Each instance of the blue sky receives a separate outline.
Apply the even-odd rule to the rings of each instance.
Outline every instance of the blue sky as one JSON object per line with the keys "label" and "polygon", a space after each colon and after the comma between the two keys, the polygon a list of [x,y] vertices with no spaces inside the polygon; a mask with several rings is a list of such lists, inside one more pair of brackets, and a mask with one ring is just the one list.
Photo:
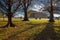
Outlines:
{"label": "blue sky", "polygon": [[[42,12],[42,10],[39,10],[42,8],[48,5],[47,2],[48,4],[49,0],[39,0],[41,1],[36,1],[32,3],[32,4],[29,8],[29,10],[33,10],[38,12]],[[23,11],[22,12],[18,12],[16,13],[21,13],[23,14],[16,15],[16,17],[21,16],[21,15],[24,16],[23,13]],[[54,17],[60,17],[60,14],[54,14]],[[48,16],[49,14],[47,10]]]}
{"label": "blue sky", "polygon": [[[47,5],[48,5],[50,0],[39,0],[41,1],[34,0],[36,1],[32,2],[32,4],[29,8],[28,10],[33,10],[38,12],[42,12],[43,11],[39,9],[42,9],[40,8],[47,7]],[[22,17],[24,13],[23,10],[21,10],[15,13],[17,14],[17,13],[19,14],[15,16],[18,17],[22,15]],[[54,16],[58,17],[60,15],[58,14],[54,14]],[[0,0],[0,1],[4,1],[2,0]]]}

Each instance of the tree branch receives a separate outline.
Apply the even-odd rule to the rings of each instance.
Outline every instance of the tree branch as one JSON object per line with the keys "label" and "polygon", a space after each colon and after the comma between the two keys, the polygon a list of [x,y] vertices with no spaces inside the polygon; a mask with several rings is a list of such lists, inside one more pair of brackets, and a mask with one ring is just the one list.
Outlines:
{"label": "tree branch", "polygon": [[28,0],[27,5],[27,9],[30,5],[32,0]]}
{"label": "tree branch", "polygon": [[5,13],[3,14],[7,14],[8,13],[4,12],[5,11],[1,8],[0,7],[0,12]]}
{"label": "tree branch", "polygon": [[13,13],[15,13],[17,11],[21,4],[21,0],[19,0],[19,3]]}
{"label": "tree branch", "polygon": [[4,7],[7,11],[6,5],[5,7],[1,2],[0,0],[0,7]]}

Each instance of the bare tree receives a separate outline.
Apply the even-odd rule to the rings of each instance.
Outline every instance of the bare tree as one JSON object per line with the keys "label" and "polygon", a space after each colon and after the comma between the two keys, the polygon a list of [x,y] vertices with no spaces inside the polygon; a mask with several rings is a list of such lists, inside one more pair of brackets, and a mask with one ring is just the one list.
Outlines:
{"label": "bare tree", "polygon": [[50,13],[49,19],[50,17],[49,22],[54,22],[54,17],[53,13],[54,9],[53,0],[50,0],[49,5],[50,6],[44,8]]}
{"label": "bare tree", "polygon": [[[3,5],[0,1],[0,7],[7,13],[5,13],[8,18],[8,23],[4,26],[2,27],[9,27],[7,26],[14,27],[16,26],[12,23],[12,18],[14,13],[17,11],[21,4],[21,0],[4,0],[5,5]],[[13,11],[12,13],[12,9],[15,9]],[[13,8],[13,7],[14,7],[15,8]]]}
{"label": "bare tree", "polygon": [[52,0],[50,2],[51,9],[50,7],[50,18],[49,22],[54,22],[53,10],[53,4]]}
{"label": "bare tree", "polygon": [[28,21],[28,16],[27,12],[28,8],[31,4],[32,0],[22,0],[22,4],[24,12],[24,20],[22,21]]}

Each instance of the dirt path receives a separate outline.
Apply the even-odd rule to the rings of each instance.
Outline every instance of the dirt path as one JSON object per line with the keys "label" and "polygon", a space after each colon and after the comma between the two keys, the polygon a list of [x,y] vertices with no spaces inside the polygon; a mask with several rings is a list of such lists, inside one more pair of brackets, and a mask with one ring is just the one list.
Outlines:
{"label": "dirt path", "polygon": [[37,35],[35,35],[34,40],[57,40],[56,32],[55,32],[52,24],[47,24],[45,29],[40,33]]}

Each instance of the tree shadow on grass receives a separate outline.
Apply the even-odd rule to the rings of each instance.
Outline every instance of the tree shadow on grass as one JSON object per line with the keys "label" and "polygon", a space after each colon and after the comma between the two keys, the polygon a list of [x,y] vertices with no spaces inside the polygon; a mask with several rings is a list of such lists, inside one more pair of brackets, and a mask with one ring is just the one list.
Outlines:
{"label": "tree shadow on grass", "polygon": [[34,36],[34,40],[58,40],[57,36],[56,35],[56,31],[55,33],[53,23],[47,23],[46,27],[42,32],[37,35]]}
{"label": "tree shadow on grass", "polygon": [[7,36],[9,37],[2,40],[10,40],[12,37],[12,39],[16,37],[16,35],[17,35],[21,33],[29,30],[30,29],[34,28],[38,26],[40,26],[40,24],[30,24],[29,22],[29,25],[33,25],[32,26],[28,28],[21,31],[18,30],[17,32],[9,36]]}

